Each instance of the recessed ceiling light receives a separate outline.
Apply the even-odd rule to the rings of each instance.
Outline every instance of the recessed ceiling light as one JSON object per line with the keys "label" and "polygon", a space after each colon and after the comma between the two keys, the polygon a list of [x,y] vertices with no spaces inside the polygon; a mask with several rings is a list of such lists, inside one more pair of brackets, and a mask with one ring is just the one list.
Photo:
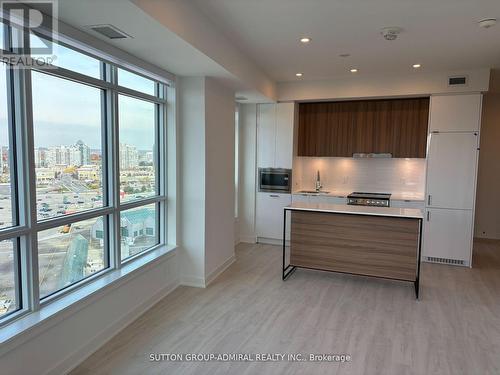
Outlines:
{"label": "recessed ceiling light", "polygon": [[488,29],[489,28],[497,24],[497,19],[495,18],[487,18],[479,21],[478,24],[480,27]]}
{"label": "recessed ceiling light", "polygon": [[298,77],[302,77],[303,75],[303,73],[296,73],[297,78]]}
{"label": "recessed ceiling light", "polygon": [[307,37],[302,37],[300,40],[300,42],[305,43],[309,43],[311,40],[311,38]]}
{"label": "recessed ceiling light", "polygon": [[413,64],[413,66],[412,64],[413,68],[415,68],[416,69],[421,67],[421,64]]}
{"label": "recessed ceiling light", "polygon": [[352,73],[355,73],[359,71],[357,70],[359,69],[354,68],[350,69],[351,74]]}

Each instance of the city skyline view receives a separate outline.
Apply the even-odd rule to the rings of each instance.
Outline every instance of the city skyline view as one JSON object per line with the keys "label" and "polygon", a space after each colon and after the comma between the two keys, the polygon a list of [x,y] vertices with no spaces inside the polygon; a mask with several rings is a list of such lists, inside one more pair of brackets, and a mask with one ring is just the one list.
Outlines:
{"label": "city skyline view", "polygon": [[[80,139],[94,149],[101,149],[101,89],[96,88],[68,81],[42,73],[34,72],[32,76],[33,94],[33,116],[36,121],[34,142],[36,147],[47,147],[61,145],[69,145]],[[154,143],[149,136],[144,136],[144,130],[148,128],[148,123],[154,124],[154,104],[125,96],[120,94],[119,105],[120,116],[119,120],[120,132],[120,142],[134,145],[139,150],[149,150]],[[0,112],[0,146],[8,146],[8,120],[6,91],[7,91],[5,67],[3,63],[0,72]],[[55,103],[58,111],[53,110]],[[75,84],[79,88],[75,91]],[[71,91],[71,95],[66,94]]]}
{"label": "city skyline view", "polygon": [[[103,90],[98,88],[52,76],[32,70],[33,145],[36,186],[36,220],[45,220],[102,208],[106,203],[103,186],[103,174],[106,170],[103,161],[104,129],[102,111]],[[106,229],[103,217],[52,228],[38,232],[39,282],[40,297],[45,297],[106,268]],[[118,163],[120,201],[125,202],[146,198],[157,194],[156,175],[156,135],[155,104],[119,94],[117,117],[119,125],[119,138]],[[10,143],[12,135],[8,120],[6,68],[4,64],[0,64],[0,228],[14,226],[15,201],[12,196],[12,182],[14,177],[11,170],[12,147]],[[156,216],[157,204],[123,211],[120,216],[121,228],[121,253],[123,260],[158,243],[157,222]],[[9,241],[1,241],[0,246],[0,267],[3,271],[0,280],[0,316],[19,307],[15,295],[16,282],[12,260],[13,244]],[[81,68],[85,66],[82,61],[68,54],[58,62],[63,65],[78,60]],[[118,73],[122,76],[121,85],[134,85],[128,72],[123,70]],[[96,70],[91,57],[88,73],[81,69],[83,75]],[[152,90],[146,83],[145,89]]]}

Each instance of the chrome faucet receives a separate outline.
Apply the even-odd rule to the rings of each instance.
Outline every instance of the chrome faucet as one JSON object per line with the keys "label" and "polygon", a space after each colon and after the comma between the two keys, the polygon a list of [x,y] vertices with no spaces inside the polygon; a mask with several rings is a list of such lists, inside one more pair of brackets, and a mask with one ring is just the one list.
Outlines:
{"label": "chrome faucet", "polygon": [[315,188],[316,192],[320,192],[321,188],[323,187],[320,180],[320,173],[318,169],[317,174],[315,185]]}

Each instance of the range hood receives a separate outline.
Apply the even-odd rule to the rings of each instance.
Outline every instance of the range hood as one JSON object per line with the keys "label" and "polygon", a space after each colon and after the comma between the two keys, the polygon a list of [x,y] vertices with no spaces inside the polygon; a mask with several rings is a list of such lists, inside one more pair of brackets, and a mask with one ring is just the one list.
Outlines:
{"label": "range hood", "polygon": [[392,158],[392,154],[390,153],[354,153],[352,157],[355,158]]}

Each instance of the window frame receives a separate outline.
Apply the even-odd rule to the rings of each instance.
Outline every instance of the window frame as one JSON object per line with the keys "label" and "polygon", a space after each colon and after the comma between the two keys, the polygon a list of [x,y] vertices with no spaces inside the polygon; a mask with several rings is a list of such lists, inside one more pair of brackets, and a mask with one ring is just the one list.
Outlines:
{"label": "window frame", "polygon": [[[12,199],[12,210],[16,212],[17,223],[11,227],[0,229],[0,240],[12,240],[16,245],[18,257],[15,267],[19,278],[15,293],[18,309],[0,317],[0,328],[18,318],[39,310],[44,306],[62,297],[83,287],[94,280],[119,269],[133,261],[167,245],[167,201],[167,111],[168,105],[167,94],[171,88],[170,80],[160,80],[153,73],[148,77],[141,68],[135,69],[129,64],[116,62],[87,52],[84,45],[63,41],[64,35],[54,37],[54,43],[98,59],[101,65],[101,78],[97,79],[62,67],[19,69],[7,66],[10,79],[6,82],[11,86],[8,96],[10,137],[13,141],[9,151],[12,156],[9,161],[15,167],[10,171],[13,182],[18,186],[12,192],[19,192]],[[32,104],[32,82],[31,77],[33,71],[101,89],[102,143],[102,189],[103,203],[102,207],[56,217],[37,219],[36,180],[34,158],[34,128]],[[103,218],[105,268],[87,276],[81,280],[40,298],[38,267],[38,235],[41,231],[99,217]],[[155,173],[156,196],[120,203],[118,96],[123,95],[154,103],[155,107],[155,136],[157,149],[153,151],[157,166]],[[158,244],[122,260],[120,249],[121,234],[120,227],[120,212],[154,203],[156,208],[156,234]],[[117,69],[123,69],[153,81],[155,85],[155,96],[118,85]],[[3,24],[5,50],[9,52],[12,33],[9,26]],[[26,49],[29,50],[29,37],[24,36]]]}

